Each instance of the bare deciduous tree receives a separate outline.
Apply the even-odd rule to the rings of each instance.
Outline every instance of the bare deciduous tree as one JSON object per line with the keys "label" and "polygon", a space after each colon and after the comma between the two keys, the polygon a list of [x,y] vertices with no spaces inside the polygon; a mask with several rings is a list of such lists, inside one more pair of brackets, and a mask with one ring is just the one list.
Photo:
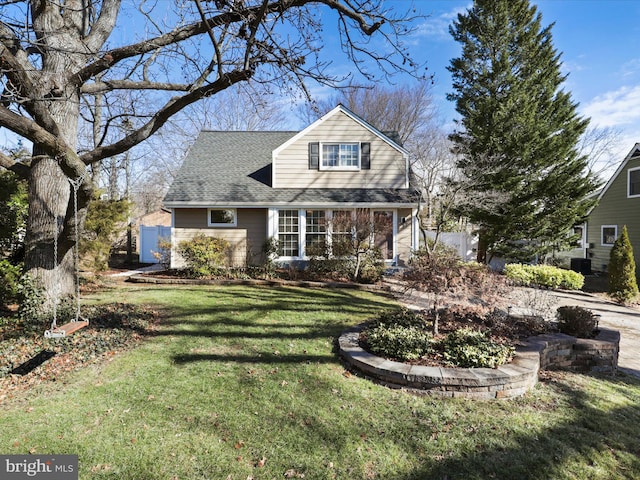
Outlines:
{"label": "bare deciduous tree", "polygon": [[[306,91],[308,80],[332,86],[344,79],[333,76],[328,68],[335,53],[323,55],[323,39],[330,35],[323,22],[336,25],[343,52],[361,73],[391,75],[401,69],[417,75],[418,71],[401,44],[401,38],[407,31],[409,16],[405,12],[395,13],[378,0],[357,3],[350,0],[227,0],[180,2],[141,2],[137,11],[126,11],[122,0],[5,0],[0,2],[0,126],[33,143],[33,161],[24,164],[0,154],[0,165],[29,179],[29,214],[26,242],[26,267],[50,294],[57,285],[62,295],[73,292],[73,257],[70,252],[75,243],[77,224],[70,180],[78,183],[77,195],[80,226],[94,189],[86,167],[121,154],[149,138],[178,113],[203,98],[214,96],[235,84],[250,82]],[[95,131],[100,140],[84,147],[78,144],[84,95],[99,95],[112,109],[104,109]],[[134,113],[111,99],[116,92],[136,92]],[[116,128],[125,116],[131,123],[131,129]],[[135,31],[122,30],[135,23]]]}

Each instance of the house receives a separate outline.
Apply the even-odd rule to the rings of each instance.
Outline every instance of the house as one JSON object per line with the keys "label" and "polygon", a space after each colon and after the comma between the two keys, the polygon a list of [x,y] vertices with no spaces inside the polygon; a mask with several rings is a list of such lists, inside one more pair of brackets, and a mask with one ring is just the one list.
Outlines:
{"label": "house", "polygon": [[613,245],[625,224],[627,226],[628,232],[634,251],[637,265],[640,253],[640,143],[636,143],[629,153],[624,159],[616,171],[600,192],[597,204],[588,215],[586,239],[588,245],[587,256],[591,261],[591,266],[594,271],[607,272],[610,252]]}
{"label": "house", "polygon": [[193,238],[198,233],[224,238],[230,242],[229,265],[237,266],[264,262],[263,245],[271,238],[277,239],[279,246],[277,263],[296,264],[308,260],[309,246],[323,238],[330,244],[333,236],[348,233],[335,231],[336,219],[366,211],[376,223],[387,225],[383,232],[372,239],[382,251],[388,265],[404,265],[418,244],[417,198],[410,184],[410,169],[408,153],[391,135],[381,132],[340,104],[321,118],[301,131],[202,131],[187,156],[164,200],[164,206],[172,211],[172,267],[179,268],[184,263],[175,250],[179,242]]}

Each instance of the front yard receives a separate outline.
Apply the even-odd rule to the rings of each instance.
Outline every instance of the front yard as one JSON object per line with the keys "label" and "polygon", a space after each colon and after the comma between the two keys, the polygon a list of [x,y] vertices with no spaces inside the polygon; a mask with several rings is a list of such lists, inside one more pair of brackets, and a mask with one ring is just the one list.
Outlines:
{"label": "front yard", "polygon": [[[524,398],[501,402],[419,397],[382,387],[345,370],[335,353],[335,339],[344,329],[372,317],[396,303],[385,297],[362,291],[263,287],[125,286],[93,294],[84,304],[111,302],[115,298],[128,304],[153,305],[161,319],[139,344],[84,357],[79,369],[47,376],[47,363],[30,373],[36,380],[26,389],[1,391],[0,442],[4,454],[44,453],[80,455],[80,478],[155,479],[262,479],[285,478],[326,479],[463,479],[508,478],[531,479],[607,479],[640,477],[640,381],[627,377],[590,376],[565,373],[545,374],[541,383]],[[73,342],[79,351],[102,338],[91,327],[54,346]],[[59,353],[53,360],[62,364],[72,355]]]}

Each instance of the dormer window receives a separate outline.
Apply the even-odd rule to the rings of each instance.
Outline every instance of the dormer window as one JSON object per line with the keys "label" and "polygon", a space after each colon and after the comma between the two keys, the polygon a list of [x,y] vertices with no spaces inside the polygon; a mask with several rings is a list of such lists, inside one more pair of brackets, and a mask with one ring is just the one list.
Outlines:
{"label": "dormer window", "polygon": [[350,170],[355,171],[370,168],[370,143],[366,142],[313,142],[309,144],[309,168],[323,170]]}
{"label": "dormer window", "polygon": [[321,169],[330,169],[334,168],[347,169],[359,169],[359,143],[322,143],[322,154]]}

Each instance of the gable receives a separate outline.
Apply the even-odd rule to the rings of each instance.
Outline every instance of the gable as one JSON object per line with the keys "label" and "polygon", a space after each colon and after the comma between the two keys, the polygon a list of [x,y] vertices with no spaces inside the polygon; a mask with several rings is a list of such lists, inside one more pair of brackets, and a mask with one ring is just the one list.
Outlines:
{"label": "gable", "polygon": [[[273,186],[277,188],[408,188],[409,165],[407,151],[390,138],[370,125],[342,106],[339,106],[274,150],[273,155]],[[323,154],[330,148],[353,149],[351,156],[352,162],[346,165],[335,167],[323,163]]]}
{"label": "gable", "polygon": [[621,163],[618,168],[602,189],[598,197],[598,201],[602,200],[610,189],[614,184],[619,185],[623,179],[625,186],[627,179],[627,169],[635,167],[629,165],[629,161],[634,161],[640,159],[640,143],[636,143],[629,153]]}

